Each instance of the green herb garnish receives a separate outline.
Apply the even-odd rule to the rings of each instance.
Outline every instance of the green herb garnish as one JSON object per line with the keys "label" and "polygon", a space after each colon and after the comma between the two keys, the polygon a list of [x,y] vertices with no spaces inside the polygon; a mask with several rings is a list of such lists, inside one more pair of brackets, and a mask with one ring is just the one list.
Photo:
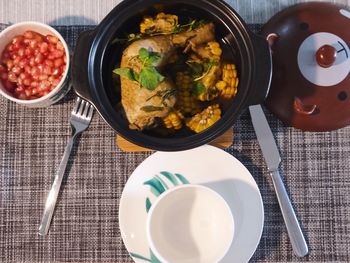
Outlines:
{"label": "green herb garnish", "polygon": [[175,24],[173,30],[170,32],[157,32],[153,30],[148,30],[147,29],[145,33],[139,33],[137,34],[133,33],[129,34],[124,38],[116,38],[111,41],[112,45],[117,43],[121,44],[143,38],[143,37],[147,37],[161,35],[166,35],[179,33],[184,32],[189,32],[197,28],[202,25],[207,23],[208,22],[204,20],[200,20],[190,19],[188,23],[183,25],[177,24]]}
{"label": "green herb garnish", "polygon": [[131,69],[129,68],[117,68],[113,70],[113,73],[127,78],[130,80],[134,81],[138,81],[139,77],[138,74]]}
{"label": "green herb garnish", "polygon": [[202,75],[198,76],[198,74],[194,75],[193,78],[194,76],[194,81],[198,81],[204,78],[210,71],[213,66],[217,66],[219,63],[216,61],[207,61],[203,63],[203,68]]}
{"label": "green herb garnish", "polygon": [[143,36],[143,34],[137,34],[131,33],[126,36],[126,38],[115,38],[111,41],[111,45],[118,44],[123,44],[127,42],[130,42],[134,40],[141,39]]}
{"label": "green herb garnish", "polygon": [[140,108],[143,111],[147,112],[162,111],[164,110],[164,107],[160,107],[151,105],[147,105]]}
{"label": "green herb garnish", "polygon": [[161,100],[164,107],[168,107],[166,100],[170,100],[171,98],[171,97],[175,96],[176,92],[177,92],[176,89],[172,89],[168,90],[158,91],[157,92],[146,100],[146,101],[150,101],[151,99],[155,97],[159,97]]}
{"label": "green herb garnish", "polygon": [[161,57],[159,53],[153,52],[150,51],[145,48],[140,48],[138,56],[143,65],[143,67],[140,72],[139,81],[141,85],[149,90],[154,90],[158,85],[161,82],[166,78],[160,74],[154,66],[153,68],[153,64],[159,61]]}
{"label": "green herb garnish", "polygon": [[111,42],[110,44],[112,45],[117,44],[122,44],[128,41],[128,39],[114,38]]}
{"label": "green herb garnish", "polygon": [[153,52],[151,52],[145,48],[141,48],[139,51],[139,55],[138,53],[139,58],[144,66],[151,66],[155,63],[159,61],[161,57],[159,53]]}
{"label": "green herb garnish", "polygon": [[219,65],[218,61],[212,60],[204,62],[204,66],[208,68],[212,68],[210,67],[215,66]]}
{"label": "green herb garnish", "polygon": [[177,91],[175,90],[177,89],[170,89],[172,90],[167,90],[165,91],[163,96],[162,97],[163,100],[169,99],[168,100],[172,97],[174,97]]}
{"label": "green herb garnish", "polygon": [[183,25],[179,24],[176,24],[172,32],[174,34],[187,31],[188,32],[192,31],[193,30],[206,23],[208,23],[204,20],[202,20],[190,19],[188,23]]}
{"label": "green herb garnish", "polygon": [[166,78],[160,74],[154,67],[145,67],[141,70],[140,74],[139,83],[144,87],[149,90],[154,90],[158,85],[161,82]]}
{"label": "green herb garnish", "polygon": [[187,61],[186,64],[190,67],[191,71],[191,72],[193,79],[200,77],[203,73],[204,69],[203,64],[198,63],[193,61]]}
{"label": "green herb garnish", "polygon": [[204,84],[198,81],[195,81],[191,89],[192,94],[196,96],[197,97],[201,95],[201,94],[205,92],[206,88],[205,88]]}
{"label": "green herb garnish", "polygon": [[153,65],[155,63],[159,61],[161,57],[159,53],[149,51],[145,48],[141,48],[139,51],[138,58],[141,62],[143,67],[138,75],[133,69],[127,68],[117,68],[113,70],[113,73],[117,74],[130,80],[138,82],[142,86],[149,90],[153,90],[166,78],[162,75],[161,75]]}

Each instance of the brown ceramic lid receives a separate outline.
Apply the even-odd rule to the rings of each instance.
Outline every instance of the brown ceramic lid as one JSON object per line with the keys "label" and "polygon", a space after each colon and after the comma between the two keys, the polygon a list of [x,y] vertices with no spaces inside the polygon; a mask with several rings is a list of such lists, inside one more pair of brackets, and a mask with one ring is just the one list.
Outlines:
{"label": "brown ceramic lid", "polygon": [[273,74],[270,92],[266,102],[267,107],[279,118],[287,124],[306,131],[330,131],[350,125],[350,51],[348,46],[350,42],[350,11],[343,7],[328,3],[313,2],[295,5],[282,11],[273,17],[263,28],[262,34],[268,39],[271,46],[273,61]]}

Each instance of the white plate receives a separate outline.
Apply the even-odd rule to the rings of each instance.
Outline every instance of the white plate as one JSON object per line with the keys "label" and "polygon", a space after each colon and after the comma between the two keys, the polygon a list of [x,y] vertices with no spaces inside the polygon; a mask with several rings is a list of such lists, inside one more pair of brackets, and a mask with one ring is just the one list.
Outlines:
{"label": "white plate", "polygon": [[[233,263],[248,262],[255,251],[260,240],[263,228],[264,215],[262,199],[257,185],[249,172],[244,165],[231,155],[222,150],[212,146],[204,146],[191,150],[179,152],[157,152],[150,156],[137,167],[128,180],[121,197],[119,209],[119,223],[122,236],[125,246],[135,262],[140,263],[150,262],[159,263],[150,250],[147,241],[146,230],[147,212],[151,204],[155,202],[158,194],[166,188],[174,187],[174,184],[182,184],[187,183],[203,185],[209,187],[220,194],[230,206],[234,218],[235,226],[234,238],[228,253],[221,262]],[[164,171],[169,174],[160,174]],[[151,188],[150,184],[156,186]]]}

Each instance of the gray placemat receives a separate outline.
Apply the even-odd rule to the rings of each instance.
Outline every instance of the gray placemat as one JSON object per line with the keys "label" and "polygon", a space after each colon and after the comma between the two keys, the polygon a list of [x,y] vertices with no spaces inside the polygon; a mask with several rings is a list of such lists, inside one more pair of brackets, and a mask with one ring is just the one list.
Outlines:
{"label": "gray placemat", "polygon": [[[49,235],[41,238],[37,233],[45,200],[70,133],[69,119],[75,96],[71,91],[64,100],[46,109],[29,109],[0,98],[0,262],[132,262],[123,244],[118,226],[118,204],[124,185],[132,172],[150,153],[124,153],[115,146],[115,134],[96,113],[89,129],[81,137],[79,147],[74,149],[74,158],[69,161],[69,176],[65,179]],[[265,225],[260,244],[251,262],[296,262],[303,261],[326,262],[350,262],[350,257],[350,127],[327,133],[305,133],[284,125],[267,112],[268,119],[279,146],[282,157],[281,170],[309,243],[311,255],[301,260],[293,255],[275,195],[247,112],[244,112],[235,124],[234,128],[236,133],[234,144],[228,151],[241,161],[252,174],[260,188],[265,208]],[[72,48],[80,32],[92,28],[88,26],[64,26],[57,27]],[[254,32],[259,29],[259,25],[251,25]]]}

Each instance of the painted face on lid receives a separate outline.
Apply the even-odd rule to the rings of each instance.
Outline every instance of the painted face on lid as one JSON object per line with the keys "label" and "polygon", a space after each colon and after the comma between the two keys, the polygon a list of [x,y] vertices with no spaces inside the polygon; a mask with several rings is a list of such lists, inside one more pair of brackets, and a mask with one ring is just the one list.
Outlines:
{"label": "painted face on lid", "polygon": [[344,127],[350,124],[350,29],[350,11],[340,6],[328,3],[317,3],[313,2],[295,5],[275,15],[264,27],[262,33],[268,40],[271,46],[273,61],[273,74],[270,92],[266,102],[268,108],[279,118],[287,124],[306,131],[328,131]]}

